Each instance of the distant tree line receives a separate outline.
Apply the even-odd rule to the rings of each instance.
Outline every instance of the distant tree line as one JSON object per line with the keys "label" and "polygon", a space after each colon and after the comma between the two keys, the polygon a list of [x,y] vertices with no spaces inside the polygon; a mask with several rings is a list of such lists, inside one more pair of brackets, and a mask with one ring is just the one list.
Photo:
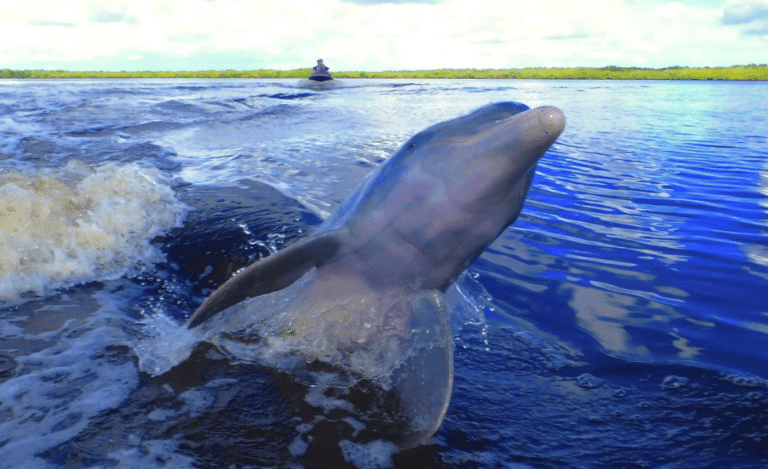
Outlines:
{"label": "distant tree line", "polygon": [[13,79],[88,79],[111,78],[230,78],[293,78],[309,76],[311,69],[285,71],[265,70],[243,71],[230,70],[220,71],[211,70],[207,71],[121,71],[117,72],[103,71],[76,71],[54,70],[16,70],[2,69],[0,73],[0,78]]}
{"label": "distant tree line", "polygon": [[[768,80],[768,64],[750,64],[725,67],[685,67],[677,66],[659,69],[610,66],[599,68],[576,67],[566,68],[545,68],[541,67],[513,69],[446,69],[414,71],[350,72],[334,72],[334,78],[385,78],[438,79],[604,79],[627,80]],[[304,68],[285,71],[267,70],[238,71],[234,70],[216,71],[123,71],[117,72],[95,71],[33,70],[0,70],[0,79],[77,79],[122,78],[304,78],[310,75],[311,69]]]}

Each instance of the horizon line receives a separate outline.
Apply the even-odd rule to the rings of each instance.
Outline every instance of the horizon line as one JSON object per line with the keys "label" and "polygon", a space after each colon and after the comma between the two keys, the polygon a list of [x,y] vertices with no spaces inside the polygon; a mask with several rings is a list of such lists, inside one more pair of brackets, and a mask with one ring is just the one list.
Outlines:
{"label": "horizon line", "polygon": [[[745,67],[757,68],[768,67],[766,63],[761,64],[751,63],[749,64],[738,64],[723,66],[704,66],[672,65],[658,68],[633,66],[609,65],[599,67],[581,66],[529,66],[509,68],[488,68],[466,67],[437,68],[423,69],[353,70],[338,70],[332,73],[389,73],[412,72],[457,71],[471,70],[476,71],[496,71],[538,69],[554,70],[573,69],[586,69],[593,70],[618,69],[659,71],[673,69],[721,69]],[[137,73],[141,72],[158,73],[220,72],[297,72],[307,70],[312,70],[312,66],[289,69],[255,68],[251,69],[236,69],[232,68],[224,69],[213,68],[207,69],[164,70],[144,69],[124,69],[118,70],[90,69],[70,70],[72,69],[35,68],[22,69],[0,68],[0,71],[23,72],[30,72],[34,71],[49,72],[92,73],[100,72],[107,73]]]}

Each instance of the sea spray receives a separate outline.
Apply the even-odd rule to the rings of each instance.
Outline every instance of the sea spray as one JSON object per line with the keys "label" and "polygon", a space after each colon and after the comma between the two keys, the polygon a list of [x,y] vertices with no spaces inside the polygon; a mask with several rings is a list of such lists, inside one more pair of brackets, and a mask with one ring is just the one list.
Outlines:
{"label": "sea spray", "polygon": [[64,168],[30,171],[5,170],[0,178],[0,301],[11,302],[18,300],[22,294],[30,292],[36,295],[45,295],[56,289],[98,280],[113,279],[132,272],[137,272],[163,259],[163,254],[150,242],[153,238],[181,225],[189,207],[177,200],[166,178],[156,169],[142,167],[135,163],[122,165],[113,163],[91,168],[78,161],[70,161]]}

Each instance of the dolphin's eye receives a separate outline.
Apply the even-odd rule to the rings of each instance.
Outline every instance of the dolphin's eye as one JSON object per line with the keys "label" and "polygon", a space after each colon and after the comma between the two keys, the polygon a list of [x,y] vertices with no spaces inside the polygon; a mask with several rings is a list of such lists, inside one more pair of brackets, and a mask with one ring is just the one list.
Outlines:
{"label": "dolphin's eye", "polygon": [[417,140],[412,138],[405,144],[404,149],[409,152],[415,149],[418,144]]}

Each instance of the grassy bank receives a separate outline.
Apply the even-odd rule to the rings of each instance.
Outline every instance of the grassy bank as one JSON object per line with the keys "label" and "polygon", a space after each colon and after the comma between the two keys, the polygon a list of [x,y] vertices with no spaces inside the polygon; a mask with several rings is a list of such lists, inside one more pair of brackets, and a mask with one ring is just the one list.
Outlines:
{"label": "grassy bank", "polygon": [[[417,78],[440,79],[604,79],[627,80],[768,80],[768,64],[757,65],[751,64],[726,67],[701,68],[685,67],[672,67],[659,69],[627,68],[611,66],[602,68],[531,68],[509,69],[448,69],[417,71],[349,72],[334,72],[335,78]],[[158,72],[151,71],[90,72],[39,70],[0,70],[0,79],[71,79],[94,78],[306,78],[311,72],[310,68],[286,71],[266,70],[236,71],[232,70],[220,71]]]}

